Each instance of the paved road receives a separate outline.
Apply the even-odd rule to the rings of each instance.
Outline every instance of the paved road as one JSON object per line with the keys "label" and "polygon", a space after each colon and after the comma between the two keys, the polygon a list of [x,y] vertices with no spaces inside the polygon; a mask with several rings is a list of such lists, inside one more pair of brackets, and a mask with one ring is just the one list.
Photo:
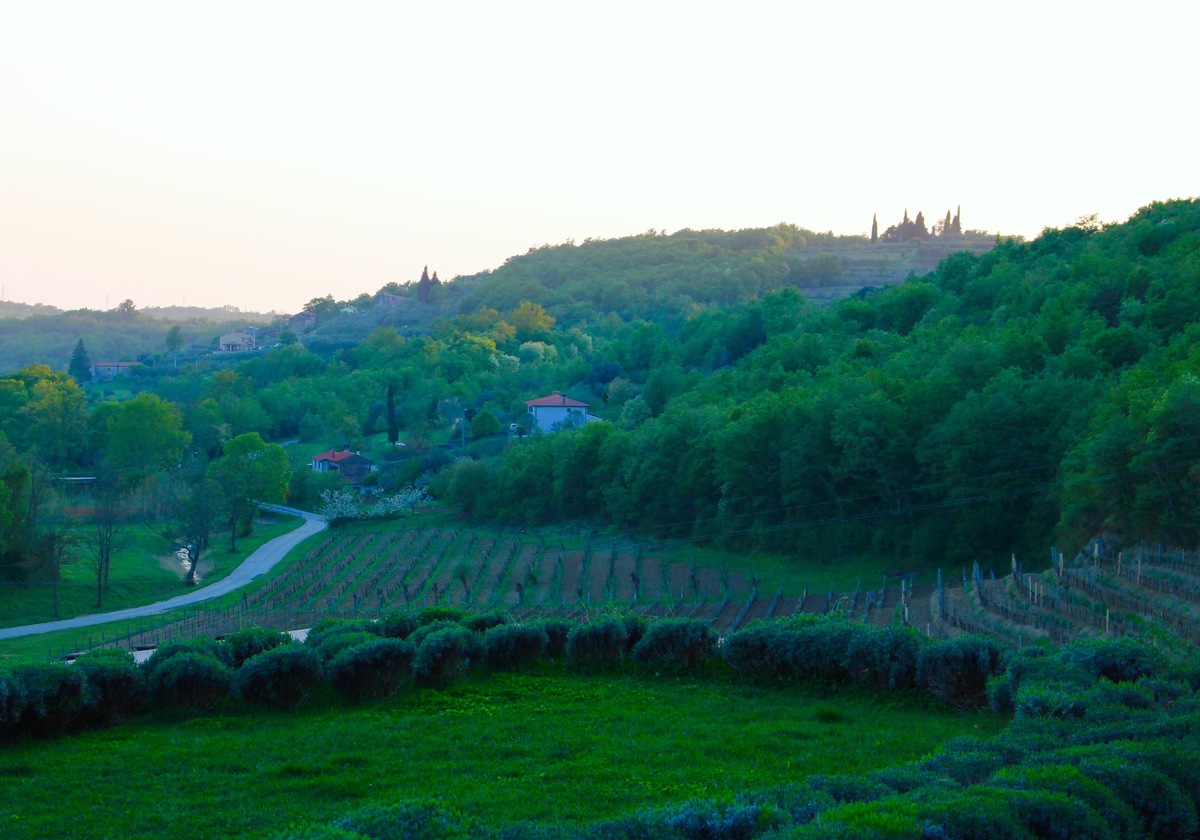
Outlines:
{"label": "paved road", "polygon": [[175,608],[198,603],[221,596],[238,589],[265,573],[283,558],[289,550],[306,538],[325,529],[327,523],[323,517],[295,509],[271,505],[263,505],[268,509],[302,517],[305,521],[299,528],[265,543],[256,550],[228,576],[220,580],[172,598],[138,607],[49,622],[0,629],[0,640],[67,629],[76,629],[111,622],[159,614]]}

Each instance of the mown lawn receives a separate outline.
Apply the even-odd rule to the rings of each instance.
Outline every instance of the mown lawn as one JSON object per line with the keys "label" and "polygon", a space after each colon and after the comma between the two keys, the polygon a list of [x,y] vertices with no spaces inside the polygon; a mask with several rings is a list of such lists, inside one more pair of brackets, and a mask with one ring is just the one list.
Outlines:
{"label": "mown lawn", "polygon": [[854,690],[799,690],[743,683],[731,677],[673,678],[632,675],[572,675],[550,668],[541,674],[503,674],[462,682],[445,691],[411,689],[397,701],[350,709],[329,704],[292,714],[258,714],[242,711],[178,722],[142,722],[53,741],[12,746],[0,751],[0,820],[5,838],[201,838],[266,836],[290,824],[334,820],[357,807],[419,797],[435,797],[493,827],[521,820],[579,824],[624,814],[638,808],[782,785],[816,773],[859,772],[917,759],[958,734],[993,735],[1004,726],[1001,717],[953,712],[915,695],[874,695]]}

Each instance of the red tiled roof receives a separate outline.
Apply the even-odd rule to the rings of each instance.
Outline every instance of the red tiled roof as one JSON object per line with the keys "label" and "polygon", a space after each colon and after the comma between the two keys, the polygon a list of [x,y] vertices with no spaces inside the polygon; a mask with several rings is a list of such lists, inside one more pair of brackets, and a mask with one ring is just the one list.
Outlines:
{"label": "red tiled roof", "polygon": [[356,453],[349,450],[344,450],[340,451],[332,450],[326,451],[312,457],[314,462],[325,461],[330,461],[337,463],[350,457],[353,457]]}
{"label": "red tiled roof", "polygon": [[566,407],[587,408],[589,404],[575,400],[558,393],[552,395],[527,401],[525,405],[533,407],[548,406]]}

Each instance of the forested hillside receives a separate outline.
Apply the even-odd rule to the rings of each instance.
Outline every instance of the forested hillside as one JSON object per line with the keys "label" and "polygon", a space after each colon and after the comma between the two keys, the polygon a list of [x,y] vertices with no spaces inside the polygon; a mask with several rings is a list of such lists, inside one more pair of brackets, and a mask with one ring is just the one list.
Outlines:
{"label": "forested hillside", "polygon": [[753,546],[794,549],[804,557],[882,551],[901,559],[1003,557],[1013,550],[1037,556],[1056,540],[1081,541],[1103,528],[1124,537],[1196,542],[1200,511],[1196,480],[1200,450],[1200,324],[1200,203],[1181,201],[1149,206],[1124,225],[1048,231],[1033,243],[1006,242],[985,256],[953,255],[929,278],[910,281],[866,300],[848,299],[829,311],[815,311],[785,289],[739,309],[698,313],[674,333],[646,324],[604,350],[603,363],[618,364],[638,392],[615,422],[511,446],[498,463],[459,462],[434,486],[478,516],[537,521],[590,516],[647,537],[709,536]]}
{"label": "forested hillside", "polygon": [[[369,476],[383,491],[416,482],[472,519],[524,525],[575,521],[640,540],[709,539],[734,548],[776,550],[810,561],[866,555],[894,557],[898,568],[977,558],[999,564],[1013,552],[1037,562],[1054,545],[1070,550],[1103,529],[1126,542],[1142,538],[1194,545],[1200,532],[1200,200],[1156,203],[1123,224],[1049,230],[1033,242],[1005,240],[984,254],[953,253],[931,274],[822,307],[807,300],[798,276],[814,270],[793,256],[814,243],[799,229],[658,235],[538,249],[484,275],[451,283],[385,287],[393,302],[364,292],[357,312],[330,299],[312,302],[328,319],[299,343],[264,352],[219,371],[159,365],[124,383],[129,391],[150,390],[177,406],[190,462],[227,458],[227,443],[251,432],[275,440],[300,439],[299,455],[346,445],[370,453],[383,468]],[[7,479],[0,515],[29,526],[28,470],[67,472],[128,461],[118,442],[162,407],[141,417],[43,367],[0,378],[0,449]],[[550,434],[530,434],[525,402],[560,390],[608,421]],[[320,341],[328,325],[364,323],[372,330],[362,341]],[[292,478],[292,500],[309,504],[318,488],[307,470],[297,469]],[[144,480],[148,464],[138,463],[126,483]]]}
{"label": "forested hillside", "polygon": [[209,343],[221,333],[241,324],[268,323],[271,317],[253,313],[242,313],[231,307],[224,309],[204,309],[196,307],[179,307],[139,309],[129,300],[110,310],[98,311],[84,309],[65,312],[44,305],[0,304],[0,374],[9,373],[27,365],[46,364],[57,370],[66,369],[74,346],[82,338],[93,361],[133,361],[166,351],[165,337],[173,324],[180,324],[182,350],[208,348]]}

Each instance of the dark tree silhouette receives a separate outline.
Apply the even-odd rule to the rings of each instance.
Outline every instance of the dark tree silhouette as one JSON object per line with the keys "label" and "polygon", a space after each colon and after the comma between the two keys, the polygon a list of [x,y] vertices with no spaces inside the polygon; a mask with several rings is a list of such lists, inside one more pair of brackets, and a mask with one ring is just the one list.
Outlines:
{"label": "dark tree silhouette", "polygon": [[91,361],[81,337],[74,348],[69,364],[68,373],[77,383],[81,384],[92,381]]}

